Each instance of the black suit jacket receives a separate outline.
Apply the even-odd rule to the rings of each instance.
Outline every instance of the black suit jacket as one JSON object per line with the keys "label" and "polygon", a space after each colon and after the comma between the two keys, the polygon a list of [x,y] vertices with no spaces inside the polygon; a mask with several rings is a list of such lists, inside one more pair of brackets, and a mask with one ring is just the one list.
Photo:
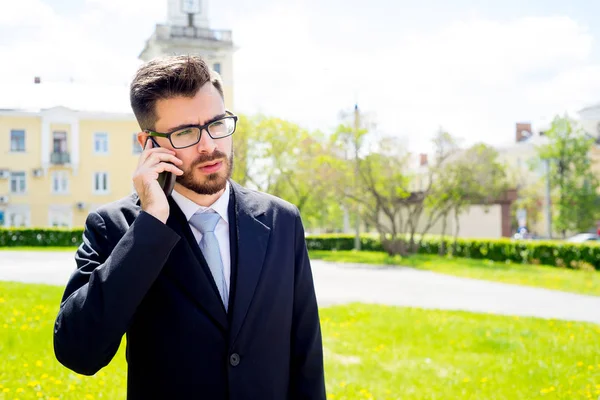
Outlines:
{"label": "black suit jacket", "polygon": [[296,207],[270,195],[246,189],[231,181],[230,224],[232,267],[229,314],[225,311],[212,276],[183,214],[170,197],[170,215],[166,224],[141,210],[138,197],[134,195],[102,207],[88,216],[82,244],[75,255],[77,266],[66,287],[54,328],[54,347],[57,360],[79,374],[92,375],[108,364],[115,355],[123,335],[127,335],[128,399],[257,399],[325,399],[322,341],[317,304],[301,219]]}

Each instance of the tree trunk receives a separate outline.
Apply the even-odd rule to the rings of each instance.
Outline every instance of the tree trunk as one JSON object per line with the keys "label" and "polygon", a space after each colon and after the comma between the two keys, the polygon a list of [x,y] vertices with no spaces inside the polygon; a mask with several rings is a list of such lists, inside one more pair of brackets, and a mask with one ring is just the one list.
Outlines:
{"label": "tree trunk", "polygon": [[405,238],[404,238],[393,233],[390,239],[382,238],[382,246],[384,250],[387,254],[392,256],[399,255],[403,257],[409,255]]}
{"label": "tree trunk", "polygon": [[457,245],[457,241],[460,228],[459,215],[461,214],[459,214],[457,209],[455,209],[455,221],[456,225],[455,229],[454,238],[453,253],[456,253]]}
{"label": "tree trunk", "polygon": [[442,222],[441,241],[439,251],[439,255],[442,256],[444,255],[446,250],[445,247],[445,236],[447,225],[447,218],[448,214],[444,213],[442,216]]}

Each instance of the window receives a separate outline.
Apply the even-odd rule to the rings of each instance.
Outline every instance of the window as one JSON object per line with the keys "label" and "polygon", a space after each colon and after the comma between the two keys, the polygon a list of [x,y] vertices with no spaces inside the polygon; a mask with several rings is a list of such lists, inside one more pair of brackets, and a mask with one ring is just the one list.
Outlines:
{"label": "window", "polygon": [[61,227],[70,228],[72,224],[72,213],[68,211],[62,210],[49,210],[49,225],[53,227]]}
{"label": "window", "polygon": [[25,150],[25,131],[23,130],[11,130],[11,136],[10,151],[13,152],[24,152]]}
{"label": "window", "polygon": [[16,204],[7,207],[4,211],[4,226],[9,227],[26,227],[30,226],[31,217],[30,206],[22,204],[17,206]]}
{"label": "window", "polygon": [[108,134],[106,133],[95,133],[94,136],[94,153],[97,154],[108,154]]}
{"label": "window", "polygon": [[94,193],[97,194],[104,194],[108,193],[108,173],[106,172],[96,172],[94,175]]}
{"label": "window", "polygon": [[20,194],[25,193],[26,189],[26,172],[11,172],[10,183],[10,187],[11,193],[16,194]]}
{"label": "window", "polygon": [[52,175],[52,193],[57,194],[68,194],[68,175],[67,171],[55,171]]}
{"label": "window", "polygon": [[136,133],[134,133],[132,139],[132,152],[134,155],[138,155],[141,154],[143,149],[141,147],[137,139],[138,134]]}
{"label": "window", "polygon": [[221,63],[214,63],[213,66],[213,70],[219,74],[221,74]]}
{"label": "window", "polygon": [[8,226],[11,227],[26,227],[27,225],[27,216],[25,213],[15,212],[13,213],[9,213],[8,216]]}
{"label": "window", "polygon": [[57,132],[53,132],[53,152],[56,153],[66,153],[67,151],[67,133],[63,131],[59,131]]}

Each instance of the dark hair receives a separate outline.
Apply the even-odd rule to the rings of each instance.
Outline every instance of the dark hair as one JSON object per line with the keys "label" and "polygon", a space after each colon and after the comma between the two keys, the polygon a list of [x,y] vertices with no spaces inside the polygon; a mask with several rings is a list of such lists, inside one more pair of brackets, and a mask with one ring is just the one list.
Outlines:
{"label": "dark hair", "polygon": [[130,98],[131,106],[141,129],[153,129],[157,119],[155,104],[157,100],[173,98],[178,96],[189,97],[194,97],[200,88],[210,81],[224,99],[221,77],[210,69],[202,58],[190,55],[170,56],[154,59],[142,65],[138,70],[130,86]]}

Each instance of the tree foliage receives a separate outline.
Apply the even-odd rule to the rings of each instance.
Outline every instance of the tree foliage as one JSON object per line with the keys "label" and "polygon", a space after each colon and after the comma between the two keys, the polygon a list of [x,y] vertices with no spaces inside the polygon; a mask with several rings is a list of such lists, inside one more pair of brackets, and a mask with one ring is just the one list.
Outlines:
{"label": "tree foliage", "polygon": [[562,234],[564,238],[568,232],[579,232],[586,231],[595,225],[598,215],[597,199],[598,179],[592,172],[591,166],[590,151],[594,143],[594,139],[590,137],[570,118],[557,116],[553,121],[550,129],[544,133],[548,138],[548,143],[538,147],[538,162],[546,162],[549,166],[550,185],[552,190],[552,217],[554,229]]}

